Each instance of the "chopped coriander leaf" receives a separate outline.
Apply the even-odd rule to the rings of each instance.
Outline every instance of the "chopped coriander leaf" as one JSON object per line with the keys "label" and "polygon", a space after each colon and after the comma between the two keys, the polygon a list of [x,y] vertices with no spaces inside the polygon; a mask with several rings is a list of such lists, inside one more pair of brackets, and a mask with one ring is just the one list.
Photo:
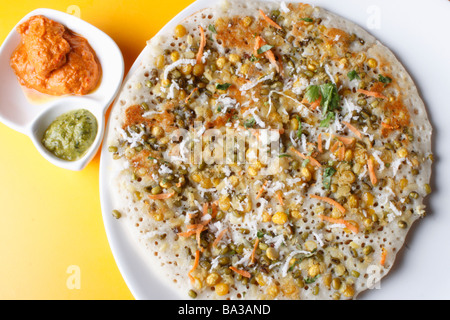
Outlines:
{"label": "chopped coriander leaf", "polygon": [[322,98],[320,105],[323,107],[323,112],[325,115],[328,111],[332,111],[338,107],[340,101],[340,97],[338,93],[337,88],[335,84],[325,83],[319,86],[317,85],[312,85],[307,88],[305,95],[306,100],[310,103],[317,101],[321,96]]}
{"label": "chopped coriander leaf", "polygon": [[319,99],[320,95],[320,87],[316,85],[310,85],[307,89],[305,95],[305,99],[310,103],[312,103]]}
{"label": "chopped coriander leaf", "polygon": [[226,90],[232,85],[229,83],[224,83],[222,84],[216,84],[216,89],[221,90]]}
{"label": "chopped coriander leaf", "polygon": [[261,54],[273,48],[273,46],[269,45],[265,44],[267,45],[264,45],[257,50],[257,53],[260,54]]}
{"label": "chopped coriander leaf", "polygon": [[214,25],[212,24],[211,23],[208,27],[208,30],[215,34],[217,34],[217,32]]}
{"label": "chopped coriander leaf", "polygon": [[301,120],[299,116],[296,116],[296,118],[298,122],[298,126],[299,126],[297,130],[297,136],[300,140],[302,133],[302,127]]}
{"label": "chopped coriander leaf", "polygon": [[256,122],[257,121],[253,118],[250,119],[245,121],[244,123],[244,127],[246,128],[250,128],[254,126]]}
{"label": "chopped coriander leaf", "polygon": [[335,84],[327,83],[320,85],[321,96],[322,96],[321,104],[324,115],[325,114],[330,111],[332,111],[339,107],[340,97],[337,91],[337,88]]}
{"label": "chopped coriander leaf", "polygon": [[264,237],[265,233],[261,231],[258,230],[257,233],[257,237],[260,239]]}
{"label": "chopped coriander leaf", "polygon": [[302,161],[302,167],[306,167],[310,161],[310,159],[308,158]]}
{"label": "chopped coriander leaf", "polygon": [[259,60],[259,58],[258,58],[252,54],[249,60],[251,61],[249,62],[254,62]]}
{"label": "chopped coriander leaf", "polygon": [[306,284],[310,284],[315,282],[318,278],[321,275],[319,274],[314,277],[308,277],[304,279],[304,281]]}
{"label": "chopped coriander leaf", "polygon": [[332,176],[336,173],[336,169],[332,167],[326,167],[323,173],[323,185],[325,188],[325,189],[329,190],[331,186],[331,180]]}
{"label": "chopped coriander leaf", "polygon": [[320,123],[319,127],[329,127],[330,122],[335,119],[335,113],[333,112],[328,112],[325,119],[323,119]]}
{"label": "chopped coriander leaf", "polygon": [[353,70],[349,72],[348,71],[347,75],[349,79],[349,80],[353,81],[352,80],[356,79],[360,80],[361,79],[357,72],[354,70]]}
{"label": "chopped coriander leaf", "polygon": [[388,77],[389,76],[384,76],[380,74],[378,80],[379,81],[385,84],[388,84],[392,82],[392,78]]}
{"label": "chopped coriander leaf", "polygon": [[290,155],[286,154],[282,154],[278,155],[279,158],[288,157],[292,157]]}
{"label": "chopped coriander leaf", "polygon": [[302,167],[306,167],[309,162],[310,162],[310,158],[308,158],[312,155],[312,151],[310,152],[308,152],[307,156],[308,156],[307,158],[303,160],[302,165]]}
{"label": "chopped coriander leaf", "polygon": [[307,22],[311,22],[315,21],[311,18],[307,17],[305,18],[300,18],[300,20]]}
{"label": "chopped coriander leaf", "polygon": [[316,254],[317,249],[315,249],[311,252],[306,254],[302,254],[304,253],[295,256],[296,258],[294,259],[295,261],[289,269],[289,271],[293,271],[294,267],[300,263],[306,258],[313,256]]}

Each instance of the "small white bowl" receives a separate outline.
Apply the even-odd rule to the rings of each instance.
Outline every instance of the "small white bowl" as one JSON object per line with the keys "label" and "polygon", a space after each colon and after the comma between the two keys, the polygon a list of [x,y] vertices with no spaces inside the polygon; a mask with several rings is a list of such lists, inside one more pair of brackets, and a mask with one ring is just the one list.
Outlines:
{"label": "small white bowl", "polygon": [[[124,63],[122,54],[116,43],[102,31],[88,23],[72,15],[54,10],[41,8],[31,12],[21,19],[7,37],[0,49],[0,80],[1,84],[0,89],[0,121],[11,128],[29,136],[37,149],[46,159],[57,166],[75,171],[82,170],[94,157],[102,141],[106,122],[105,113],[115,97],[121,86],[124,74]],[[14,72],[10,66],[10,58],[13,52],[20,43],[20,35],[16,32],[16,27],[34,15],[42,15],[60,23],[76,33],[87,39],[97,56],[102,68],[102,75],[99,86],[91,93],[83,96],[71,95],[56,97],[51,96],[40,101],[29,98],[20,84]],[[97,118],[98,128],[96,139],[84,156],[76,161],[66,161],[55,156],[42,145],[41,140],[45,131],[53,120],[58,116],[64,113],[76,109],[87,109]]]}

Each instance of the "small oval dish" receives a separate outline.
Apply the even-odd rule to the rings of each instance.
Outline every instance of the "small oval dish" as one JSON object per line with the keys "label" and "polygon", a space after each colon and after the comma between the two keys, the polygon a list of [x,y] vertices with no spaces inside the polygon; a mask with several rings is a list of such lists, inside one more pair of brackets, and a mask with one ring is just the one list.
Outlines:
{"label": "small oval dish", "polygon": [[[9,34],[0,48],[0,80],[2,84],[0,88],[0,121],[9,127],[30,137],[34,145],[44,158],[59,167],[76,171],[82,170],[93,158],[101,145],[106,123],[105,114],[121,86],[124,73],[124,63],[122,54],[118,46],[107,34],[90,24],[72,15],[52,9],[41,8],[31,12],[21,19]],[[102,75],[98,87],[89,94],[83,95],[50,96],[38,94],[33,96],[33,90],[22,87],[14,71],[10,66],[10,58],[14,51],[20,43],[21,39],[16,27],[35,15],[42,15],[63,25],[67,28],[85,38],[95,52],[102,69]],[[72,161],[62,160],[47,150],[42,143],[43,135],[50,124],[59,116],[67,112],[79,109],[85,109],[89,111],[96,117],[98,129],[93,143],[80,159]]]}

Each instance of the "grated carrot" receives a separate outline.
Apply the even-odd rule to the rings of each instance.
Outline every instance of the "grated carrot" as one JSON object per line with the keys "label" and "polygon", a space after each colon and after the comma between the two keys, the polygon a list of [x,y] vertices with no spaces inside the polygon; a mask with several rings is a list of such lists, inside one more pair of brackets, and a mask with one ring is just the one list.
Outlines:
{"label": "grated carrot", "polygon": [[322,139],[321,132],[318,136],[318,140],[317,141],[318,145],[318,149],[321,154],[323,152],[322,143]]}
{"label": "grated carrot", "polygon": [[208,212],[208,205],[209,207],[208,203],[204,203],[203,205],[203,209],[202,212],[203,216],[207,214]]}
{"label": "grated carrot", "polygon": [[251,278],[251,274],[248,272],[247,271],[238,269],[232,266],[231,266],[228,268],[235,272],[247,278]]}
{"label": "grated carrot", "polygon": [[280,204],[280,205],[284,206],[284,203],[281,192],[279,189],[276,193],[278,200]]}
{"label": "grated carrot", "polygon": [[391,129],[395,129],[395,127],[386,123],[382,122],[381,121],[381,126],[385,128],[393,130]]}
{"label": "grated carrot", "polygon": [[338,153],[340,162],[341,161],[343,161],[345,157],[345,150],[346,150],[344,145],[342,144],[339,148]]}
{"label": "grated carrot", "polygon": [[259,199],[262,195],[264,191],[266,184],[267,186],[268,180],[266,180],[259,191],[256,197],[256,199]]}
{"label": "grated carrot", "polygon": [[194,213],[190,213],[189,212],[188,217],[191,219],[197,215]]}
{"label": "grated carrot", "polygon": [[204,48],[206,44],[206,38],[204,30],[200,25],[199,28],[201,36],[201,39],[198,53],[197,54],[196,61],[198,65],[199,63],[200,65],[203,54]]}
{"label": "grated carrot", "polygon": [[211,205],[212,212],[211,213],[211,217],[214,218],[216,217],[218,211],[217,210],[218,204],[215,202],[214,201]]}
{"label": "grated carrot", "polygon": [[322,97],[318,97],[320,98],[315,101],[311,102],[309,101],[305,98],[300,101],[303,104],[309,104],[311,108],[311,109],[315,110],[320,104],[322,99]]}
{"label": "grated carrot", "polygon": [[316,159],[311,156],[306,156],[294,148],[292,146],[290,149],[294,152],[300,157],[303,159],[309,159],[313,165],[317,166],[318,167],[322,167],[322,165]]}
{"label": "grated carrot", "polygon": [[345,225],[347,229],[351,230],[353,233],[357,233],[359,232],[359,228],[350,222],[346,220],[342,219],[337,219],[322,215],[319,215],[319,218],[326,221],[333,223],[339,224],[343,224]]}
{"label": "grated carrot", "polygon": [[188,226],[186,228],[189,230],[196,229],[201,225],[199,224],[194,224],[190,225],[186,225]]}
{"label": "grated carrot", "polygon": [[384,266],[386,259],[387,255],[387,251],[383,246],[382,249],[381,257],[380,261],[380,265]]}
{"label": "grated carrot", "polygon": [[365,90],[361,89],[358,89],[357,92],[359,93],[366,94],[364,95],[373,97],[377,98],[380,98],[385,100],[389,99],[387,97],[382,94],[378,92]]}
{"label": "grated carrot", "polygon": [[281,30],[283,28],[280,26],[266,15],[263,11],[264,10],[259,9],[259,12],[263,19],[271,25],[276,28]]}
{"label": "grated carrot", "polygon": [[222,230],[214,241],[212,245],[214,247],[216,247],[219,242],[223,237],[228,230],[228,228],[224,228],[226,229]]}
{"label": "grated carrot", "polygon": [[320,98],[315,101],[310,104],[311,109],[315,110],[320,104],[322,99],[322,97],[318,97]]}
{"label": "grated carrot", "polygon": [[197,244],[199,248],[204,249],[201,246],[201,241],[200,237],[202,230],[203,232],[204,227],[205,226],[201,225],[195,230],[196,232],[196,236]]}
{"label": "grated carrot", "polygon": [[310,197],[316,199],[323,201],[331,205],[332,205],[337,208],[337,209],[343,213],[347,212],[346,211],[346,209],[340,204],[336,201],[332,199],[327,197],[323,197],[312,194],[310,194]]}
{"label": "grated carrot", "polygon": [[170,198],[175,195],[175,193],[174,191],[170,193],[163,193],[155,195],[148,195],[149,198],[153,200],[161,200]]}
{"label": "grated carrot", "polygon": [[255,263],[254,262],[254,259],[255,253],[259,243],[259,238],[257,238],[254,245],[251,255],[251,264]]}
{"label": "grated carrot", "polygon": [[[277,63],[278,68],[278,72],[280,73],[283,78],[285,74],[284,71],[283,64],[281,63]],[[280,61],[282,60],[282,56],[281,58],[280,54],[276,53],[276,59],[277,57],[279,62]]]}
{"label": "grated carrot", "polygon": [[331,152],[335,152],[342,143],[340,141],[336,141],[332,146],[330,150]]}
{"label": "grated carrot", "polygon": [[193,282],[195,281],[193,276],[191,274],[197,267],[199,263],[200,253],[200,251],[198,250],[196,250],[194,264],[190,271],[188,273],[189,279],[190,277],[191,282]]}
{"label": "grated carrot", "polygon": [[[274,54],[271,49],[268,50],[264,52],[264,53],[266,57],[272,65],[276,68],[277,72],[280,72],[280,68],[277,62]],[[266,45],[266,43],[264,39],[260,36],[256,36],[258,37],[255,37],[254,54],[255,56],[259,56],[258,51],[262,46]]]}
{"label": "grated carrot", "polygon": [[192,90],[194,91],[190,91],[192,92],[186,97],[185,101],[186,105],[189,101],[189,100],[198,89],[197,87]]}
{"label": "grated carrot", "polygon": [[346,145],[351,145],[355,142],[355,138],[344,137],[342,136],[332,135],[332,137],[340,141]]}
{"label": "grated carrot", "polygon": [[377,183],[377,178],[374,169],[373,159],[369,158],[367,163],[368,167],[369,174],[370,180],[373,186],[375,186]]}
{"label": "grated carrot", "polygon": [[362,135],[361,132],[352,125],[349,123],[345,121],[341,121],[343,124],[347,126],[349,130],[353,132],[359,139],[362,139]]}
{"label": "grated carrot", "polygon": [[259,55],[257,51],[258,51],[258,49],[262,47],[264,43],[264,40],[259,36],[258,36],[256,37],[255,38],[254,51],[254,55],[257,56]]}
{"label": "grated carrot", "polygon": [[266,58],[270,61],[271,64],[275,67],[277,72],[280,73],[280,68],[277,62],[274,54],[271,50],[267,50],[265,53]]}
{"label": "grated carrot", "polygon": [[191,230],[184,232],[177,233],[178,236],[187,237],[191,236],[192,235],[196,234],[196,229],[192,230]]}

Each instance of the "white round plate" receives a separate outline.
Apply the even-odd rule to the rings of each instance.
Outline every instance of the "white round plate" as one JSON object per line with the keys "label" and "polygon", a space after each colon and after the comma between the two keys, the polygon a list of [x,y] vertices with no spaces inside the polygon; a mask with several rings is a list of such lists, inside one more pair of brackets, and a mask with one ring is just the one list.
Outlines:
{"label": "white round plate", "polygon": [[[94,157],[102,142],[106,122],[105,115],[106,111],[115,97],[121,85],[124,73],[124,63],[121,51],[113,40],[102,31],[90,24],[74,16],[56,10],[41,8],[31,12],[21,19],[8,35],[0,49],[0,66],[2,71],[0,75],[0,121],[11,128],[29,136],[37,149],[48,161],[60,167],[76,171],[83,169]],[[96,53],[102,68],[102,76],[100,85],[93,92],[83,96],[68,95],[59,97],[48,97],[37,99],[30,99],[26,89],[22,88],[14,72],[10,66],[10,57],[20,42],[20,36],[16,30],[16,27],[34,15],[41,15],[58,22],[87,39],[92,48]],[[59,159],[42,146],[41,140],[46,129],[56,117],[71,110],[84,108],[88,110],[96,117],[98,125],[98,132],[93,144],[82,158],[75,161],[67,161]],[[45,95],[37,95],[41,97]]]}
{"label": "white round plate", "polygon": [[[363,293],[357,298],[374,300],[395,299],[450,299],[448,271],[450,267],[450,249],[447,236],[450,225],[450,215],[447,214],[450,189],[449,151],[450,127],[447,122],[450,117],[450,109],[446,107],[449,100],[446,92],[449,85],[450,65],[448,61],[450,54],[450,42],[446,40],[450,29],[450,2],[442,0],[424,3],[420,0],[397,1],[383,0],[305,0],[304,2],[323,7],[352,21],[363,27],[394,52],[412,76],[427,107],[428,114],[433,126],[433,151],[436,159],[434,164],[432,182],[433,193],[427,198],[427,217],[417,222],[412,228],[389,274],[379,282],[379,286]],[[102,211],[107,236],[118,267],[134,297],[138,299],[178,299],[182,298],[159,275],[155,273],[136,240],[130,234],[124,221],[114,219],[111,213],[114,208],[114,200],[111,196],[110,181],[114,178],[113,161],[104,144],[102,151],[100,166],[100,192]],[[172,30],[183,18],[220,0],[198,0],[181,12],[162,29],[160,33]],[[129,72],[129,76],[140,63],[139,57]]]}

